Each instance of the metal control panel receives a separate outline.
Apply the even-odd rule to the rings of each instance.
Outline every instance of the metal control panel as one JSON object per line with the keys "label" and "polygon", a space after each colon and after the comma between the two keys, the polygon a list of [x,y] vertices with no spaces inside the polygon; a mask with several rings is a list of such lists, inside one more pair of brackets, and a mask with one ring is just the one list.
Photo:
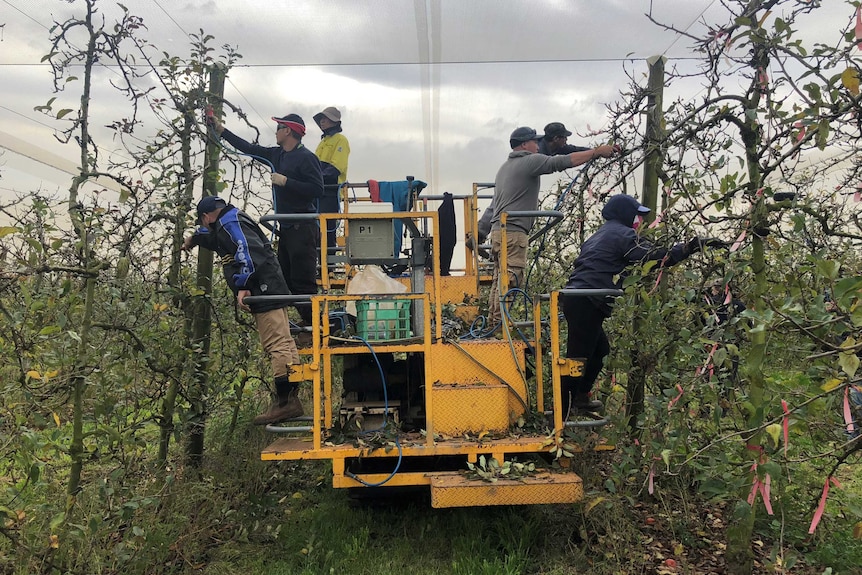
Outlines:
{"label": "metal control panel", "polygon": [[398,257],[395,253],[394,232],[394,224],[392,219],[352,219],[348,221],[347,246],[349,260],[392,259]]}

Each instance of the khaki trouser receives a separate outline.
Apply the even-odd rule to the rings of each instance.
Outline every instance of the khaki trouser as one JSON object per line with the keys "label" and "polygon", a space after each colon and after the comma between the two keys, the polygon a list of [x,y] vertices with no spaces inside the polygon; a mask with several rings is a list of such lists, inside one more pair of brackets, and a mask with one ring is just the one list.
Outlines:
{"label": "khaki trouser", "polygon": [[269,311],[253,314],[262,347],[269,356],[271,361],[273,376],[277,378],[289,375],[289,366],[300,363],[299,356],[295,342],[290,333],[289,323],[286,307]]}
{"label": "khaki trouser", "polygon": [[[508,279],[508,288],[523,288],[524,272],[526,265],[528,242],[528,233],[508,228],[506,252]],[[498,229],[491,231],[492,257],[494,264],[493,280],[489,298],[488,329],[496,327],[501,321],[501,311],[500,302],[501,292],[500,286],[501,276],[500,266],[502,251],[502,232]]]}

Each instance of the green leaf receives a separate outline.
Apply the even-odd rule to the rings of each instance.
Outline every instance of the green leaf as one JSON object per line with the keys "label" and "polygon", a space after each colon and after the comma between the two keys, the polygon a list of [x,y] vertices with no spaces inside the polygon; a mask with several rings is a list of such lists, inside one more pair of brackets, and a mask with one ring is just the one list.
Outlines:
{"label": "green leaf", "polygon": [[818,126],[816,142],[819,149],[824,150],[827,144],[829,133],[830,135],[830,129],[829,120],[825,119],[820,122]]}
{"label": "green leaf", "polygon": [[857,297],[862,295],[862,278],[856,277],[843,278],[835,284],[834,292],[835,298],[840,300],[846,296]]}
{"label": "green leaf", "polygon": [[70,109],[62,109],[57,113],[56,117],[57,119],[61,119],[68,114],[74,110]]}
{"label": "green leaf", "polygon": [[53,516],[51,520],[49,525],[50,531],[54,531],[61,525],[62,525],[65,520],[65,513],[61,512]]}
{"label": "green leaf", "polygon": [[831,280],[835,280],[838,276],[840,269],[840,263],[832,260],[816,260],[816,267],[819,273],[824,277]]}
{"label": "green leaf", "polygon": [[8,235],[21,232],[21,229],[16,227],[10,226],[0,226],[0,238],[4,237]]}
{"label": "green leaf", "polygon": [[728,354],[726,348],[719,348],[714,355],[713,358],[714,365],[719,366],[723,366],[727,358]]}
{"label": "green leaf", "polygon": [[40,254],[43,250],[42,244],[36,239],[31,237],[24,236],[24,241],[36,252]]}
{"label": "green leaf", "polygon": [[37,483],[41,475],[41,466],[37,463],[32,463],[30,470],[29,478],[32,483]]}
{"label": "green leaf", "polygon": [[671,453],[672,453],[670,449],[665,449],[661,451],[661,457],[665,464],[668,469],[669,469],[669,461]]}
{"label": "green leaf", "polygon": [[809,83],[804,86],[804,88],[808,93],[809,97],[817,103],[820,103],[822,99],[822,95],[821,90],[819,85],[815,83]]}
{"label": "green leaf", "polygon": [[860,365],[860,358],[854,353],[841,353],[839,356],[839,364],[842,370],[850,378],[854,377]]}

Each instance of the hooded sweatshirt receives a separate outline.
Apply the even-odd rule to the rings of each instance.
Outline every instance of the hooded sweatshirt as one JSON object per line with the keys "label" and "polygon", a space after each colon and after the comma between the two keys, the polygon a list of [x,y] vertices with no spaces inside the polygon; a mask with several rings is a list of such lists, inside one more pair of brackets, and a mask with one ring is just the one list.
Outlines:
{"label": "hooded sweatshirt", "polygon": [[[236,294],[241,290],[249,290],[253,296],[264,295],[289,295],[290,291],[285,282],[275,254],[269,241],[254,220],[242,211],[229,204],[221,211],[212,229],[202,226],[197,229],[193,236],[193,244],[212,250],[220,258],[225,279],[232,292]],[[265,302],[249,305],[253,314],[286,307],[288,302]]]}
{"label": "hooded sweatshirt", "polygon": [[[647,240],[639,236],[632,226],[640,205],[633,197],[622,194],[610,197],[602,211],[602,215],[606,221],[598,230],[584,242],[566,287],[586,289],[620,289],[624,278],[628,275],[625,271],[628,265],[657,259],[662,267],[674,265],[688,258],[691,254],[686,243],[676,244],[670,249],[655,246]],[[609,315],[611,308],[604,297],[591,297],[591,301]]]}

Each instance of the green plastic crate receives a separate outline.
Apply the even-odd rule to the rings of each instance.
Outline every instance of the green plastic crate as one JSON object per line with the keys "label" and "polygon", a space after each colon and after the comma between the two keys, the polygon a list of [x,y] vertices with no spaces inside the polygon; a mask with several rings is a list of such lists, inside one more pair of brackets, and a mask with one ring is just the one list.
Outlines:
{"label": "green plastic crate", "polygon": [[381,299],[379,300],[364,300],[356,302],[356,332],[358,336],[368,341],[383,341],[403,339],[411,337],[410,326],[410,299]]}

